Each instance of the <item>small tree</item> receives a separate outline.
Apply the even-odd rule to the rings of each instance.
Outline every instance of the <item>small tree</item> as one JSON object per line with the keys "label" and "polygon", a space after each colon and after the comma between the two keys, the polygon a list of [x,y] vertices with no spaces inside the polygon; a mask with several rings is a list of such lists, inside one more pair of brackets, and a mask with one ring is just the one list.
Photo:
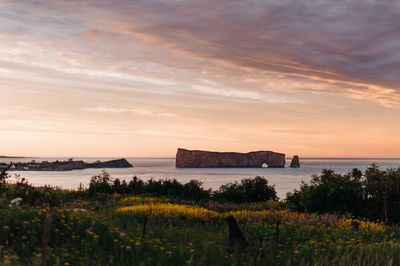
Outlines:
{"label": "small tree", "polygon": [[93,194],[98,192],[105,193],[113,193],[112,184],[113,181],[110,175],[107,171],[103,170],[100,174],[92,177],[90,181],[89,188],[89,194]]}

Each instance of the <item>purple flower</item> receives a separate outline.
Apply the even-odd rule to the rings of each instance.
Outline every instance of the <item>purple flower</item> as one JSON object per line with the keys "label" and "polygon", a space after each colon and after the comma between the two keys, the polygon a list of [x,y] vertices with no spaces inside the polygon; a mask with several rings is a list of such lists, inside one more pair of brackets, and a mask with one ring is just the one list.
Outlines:
{"label": "purple flower", "polygon": [[295,251],[294,249],[294,254],[299,254],[299,250],[297,248]]}
{"label": "purple flower", "polygon": [[131,249],[132,249],[130,245],[127,245],[125,248],[126,251],[131,251]]}
{"label": "purple flower", "polygon": [[190,253],[194,253],[195,251],[195,249],[191,249],[190,252]]}
{"label": "purple flower", "polygon": [[121,232],[120,235],[121,238],[124,238],[125,237],[125,233],[123,232]]}
{"label": "purple flower", "polygon": [[170,255],[173,253],[171,251],[167,251],[167,254]]}
{"label": "purple flower", "polygon": [[86,229],[86,233],[89,233],[93,231],[93,229],[94,228],[90,227]]}

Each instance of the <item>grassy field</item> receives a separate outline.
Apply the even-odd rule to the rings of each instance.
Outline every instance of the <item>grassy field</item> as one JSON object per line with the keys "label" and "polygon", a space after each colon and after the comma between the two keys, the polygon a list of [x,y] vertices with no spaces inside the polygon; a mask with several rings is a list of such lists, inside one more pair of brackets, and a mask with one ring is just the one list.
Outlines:
{"label": "grassy field", "polygon": [[[222,204],[211,202],[200,204],[188,201],[180,201],[163,197],[158,198],[147,196],[125,196],[117,194],[99,194],[88,200],[84,200],[73,191],[60,191],[61,199],[65,199],[59,207],[39,206],[28,206],[21,204],[16,200],[12,203],[2,206],[0,210],[0,264],[5,265],[316,265],[398,265],[400,260],[400,230],[395,226],[388,226],[380,222],[371,222],[340,217],[333,215],[318,215],[294,212],[284,209],[280,202],[265,202],[241,204]],[[226,218],[230,216],[234,217],[248,242],[248,246],[237,244],[230,246],[228,224]]]}

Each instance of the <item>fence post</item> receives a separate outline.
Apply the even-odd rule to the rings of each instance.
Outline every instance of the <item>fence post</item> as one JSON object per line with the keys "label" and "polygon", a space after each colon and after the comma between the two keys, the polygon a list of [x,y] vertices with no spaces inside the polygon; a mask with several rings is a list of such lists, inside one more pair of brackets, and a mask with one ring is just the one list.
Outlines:
{"label": "fence post", "polygon": [[146,232],[147,219],[148,221],[147,216],[147,215],[144,216],[143,227],[142,237],[144,240]]}
{"label": "fence post", "polygon": [[276,223],[276,237],[275,241],[276,239],[276,244],[278,244],[279,240],[279,227],[280,223],[279,219]]}
{"label": "fence post", "polygon": [[229,247],[231,251],[233,249],[235,240],[237,240],[242,249],[248,247],[248,243],[244,235],[240,229],[234,217],[232,216],[230,216],[226,218],[226,219],[229,225]]}

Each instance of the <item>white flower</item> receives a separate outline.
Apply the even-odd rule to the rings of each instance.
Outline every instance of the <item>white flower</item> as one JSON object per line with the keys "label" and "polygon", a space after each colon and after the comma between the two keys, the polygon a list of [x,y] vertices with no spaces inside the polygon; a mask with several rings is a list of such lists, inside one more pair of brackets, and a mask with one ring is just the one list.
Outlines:
{"label": "white flower", "polygon": [[86,209],[74,208],[73,211],[76,212],[80,212],[78,211],[83,212],[87,212],[87,210]]}
{"label": "white flower", "polygon": [[23,198],[18,198],[20,197],[16,198],[12,200],[11,201],[10,203],[15,205],[19,205],[21,203],[22,199]]}
{"label": "white flower", "polygon": [[10,201],[9,207],[18,206],[19,206],[22,200],[22,198],[18,198],[20,197],[16,198]]}

